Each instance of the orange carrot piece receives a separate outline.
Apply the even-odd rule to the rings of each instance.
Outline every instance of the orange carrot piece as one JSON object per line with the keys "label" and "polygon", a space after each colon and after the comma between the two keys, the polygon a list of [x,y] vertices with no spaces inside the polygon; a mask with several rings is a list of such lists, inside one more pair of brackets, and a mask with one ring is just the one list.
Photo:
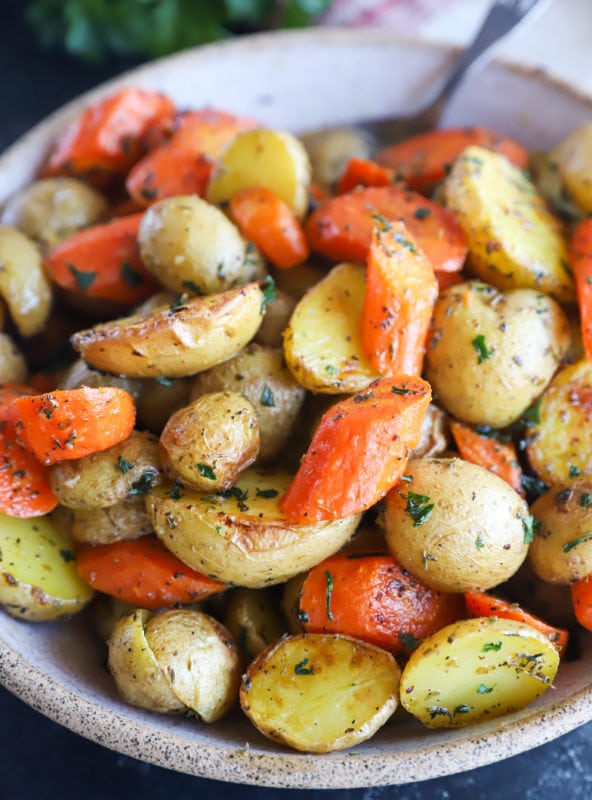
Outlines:
{"label": "orange carrot piece", "polygon": [[335,261],[351,260],[365,262],[372,239],[372,232],[376,214],[390,221],[399,219],[403,221],[428,258],[434,270],[443,271],[459,271],[463,266],[467,252],[466,237],[450,211],[414,192],[389,186],[363,188],[330,199],[310,214],[305,223],[305,232],[311,249]]}
{"label": "orange carrot piece", "polygon": [[84,547],[77,552],[76,567],[79,575],[95,589],[138,607],[153,610],[179,603],[188,604],[197,602],[226,589],[226,585],[199,573],[187,566],[166,549],[157,538],[151,535],[132,540],[118,541],[110,544]]}
{"label": "orange carrot piece", "polygon": [[575,229],[570,243],[569,258],[569,263],[575,278],[580,317],[581,330],[584,347],[588,360],[592,361],[592,218],[588,218],[579,223]]}
{"label": "orange carrot piece", "polygon": [[449,287],[462,283],[466,278],[458,272],[445,272],[440,270],[433,272],[437,281],[439,294],[446,290]]}
{"label": "orange carrot piece", "polygon": [[576,618],[580,625],[588,630],[592,631],[592,574],[571,584],[571,594],[573,606]]}
{"label": "orange carrot piece", "polygon": [[396,653],[408,653],[422,640],[432,635],[442,628],[466,616],[463,596],[459,594],[446,594],[430,589],[401,567],[392,555],[386,553],[350,551],[333,556],[320,563],[309,572],[303,584],[299,604],[299,616],[306,632],[325,632],[346,634]]}
{"label": "orange carrot piece", "polygon": [[316,207],[327,200],[332,196],[328,190],[315,181],[312,181],[309,188],[309,192],[311,204],[312,207]]}
{"label": "orange carrot piece", "polygon": [[548,637],[558,650],[560,655],[564,655],[569,639],[569,632],[565,629],[554,627],[538,617],[522,609],[518,604],[509,602],[484,592],[470,592],[465,594],[465,601],[468,613],[476,617],[495,617],[514,620],[531,626]]}
{"label": "orange carrot piece", "polygon": [[129,437],[135,425],[135,407],[131,395],[123,389],[112,387],[82,387],[74,389],[56,391],[40,395],[17,397],[10,404],[10,421],[15,427],[18,442],[45,464],[52,464],[60,461],[76,459],[94,452],[104,450]]}
{"label": "orange carrot piece", "polygon": [[244,237],[255,244],[272,264],[279,269],[286,269],[306,261],[309,255],[308,245],[301,224],[287,203],[272,190],[266,187],[248,187],[236,192],[231,198],[229,207],[231,216]]}
{"label": "orange carrot piece", "polygon": [[337,192],[340,194],[346,193],[354,189],[358,186],[368,187],[372,186],[375,187],[388,186],[394,183],[396,178],[395,171],[387,167],[382,166],[373,160],[361,158],[353,158],[348,161],[344,170],[338,182]]}
{"label": "orange carrot piece", "polygon": [[398,374],[421,375],[426,341],[438,288],[432,267],[403,222],[378,221],[375,227],[367,261],[366,284],[361,325],[361,336],[363,351],[371,364],[382,376],[393,376]]}
{"label": "orange carrot piece", "polygon": [[401,375],[396,378],[382,378],[375,381],[364,391],[336,403],[324,413],[297,472],[280,502],[280,510],[289,517],[300,522],[309,522],[342,518],[364,511],[379,501],[400,478],[406,466],[409,449],[415,447],[419,440],[422,422],[431,398],[430,385],[420,378]]}
{"label": "orange carrot piece", "polygon": [[212,109],[179,114],[173,122],[170,137],[159,147],[148,153],[131,171],[126,180],[126,187],[129,194],[139,205],[146,207],[158,200],[172,196],[192,193],[204,196],[215,162],[236,134],[256,126],[255,121]]}
{"label": "orange carrot piece", "polygon": [[133,88],[125,88],[86,108],[63,133],[53,147],[42,170],[43,177],[67,174],[84,177],[94,183],[103,184],[115,176],[125,174],[142,153],[142,138],[150,125],[160,118],[170,116],[174,111],[174,105],[170,99],[159,93]]}
{"label": "orange carrot piece", "polygon": [[436,130],[414,136],[381,151],[376,158],[380,165],[390,168],[412,188],[422,192],[430,192],[436,184],[444,178],[453,162],[466,147],[473,145],[486,147],[504,155],[521,170],[528,166],[528,151],[518,143],[492,130],[481,127],[455,128]]}
{"label": "orange carrot piece", "polygon": [[143,213],[113,219],[107,223],[93,226],[72,234],[53,248],[45,259],[45,266],[52,280],[63,288],[80,295],[108,300],[129,306],[137,304],[159,290],[159,285],[142,263],[137,242],[138,230]]}
{"label": "orange carrot piece", "polygon": [[512,441],[504,442],[480,433],[469,426],[458,421],[451,421],[450,428],[462,459],[483,467],[505,480],[517,493],[525,495],[522,483],[522,470],[519,463],[516,448]]}

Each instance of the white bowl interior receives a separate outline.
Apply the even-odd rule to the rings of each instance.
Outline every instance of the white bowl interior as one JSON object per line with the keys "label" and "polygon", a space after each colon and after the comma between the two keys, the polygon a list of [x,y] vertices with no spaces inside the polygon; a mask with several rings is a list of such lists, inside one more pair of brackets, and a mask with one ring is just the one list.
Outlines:
{"label": "white bowl interior", "polygon": [[[582,635],[582,658],[562,665],[556,687],[527,710],[466,729],[430,733],[414,722],[390,722],[370,741],[350,751],[320,756],[294,753],[262,738],[239,712],[208,728],[189,719],[154,715],[122,704],[104,665],[105,654],[89,632],[83,617],[66,623],[32,625],[0,615],[0,679],[10,689],[43,713],[89,738],[121,752],[180,771],[222,780],[281,787],[334,788],[406,783],[481,766],[541,744],[592,719],[592,636]],[[327,125],[342,124],[416,109],[443,78],[454,57],[453,51],[399,40],[386,31],[343,31],[327,29],[251,37],[190,51],[136,69],[73,102],[30,132],[0,158],[0,202],[32,179],[49,143],[82,106],[121,85],[136,85],[166,91],[183,107],[213,106],[258,117],[263,123],[299,132]],[[566,132],[592,117],[592,101],[546,78],[502,64],[494,64],[469,83],[446,117],[449,124],[488,124],[532,147],[552,147]]]}

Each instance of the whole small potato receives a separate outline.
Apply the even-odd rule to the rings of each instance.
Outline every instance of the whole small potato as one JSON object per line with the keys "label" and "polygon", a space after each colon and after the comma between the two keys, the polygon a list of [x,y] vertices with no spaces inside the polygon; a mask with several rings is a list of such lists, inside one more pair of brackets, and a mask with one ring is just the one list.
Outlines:
{"label": "whole small potato", "polygon": [[61,376],[58,389],[71,389],[86,386],[96,388],[104,386],[114,386],[123,389],[131,394],[136,402],[139,397],[143,384],[141,380],[132,378],[122,375],[115,375],[93,369],[82,359],[76,359]]}
{"label": "whole small potato", "polygon": [[152,527],[147,517],[143,496],[138,496],[127,500],[123,500],[104,508],[94,508],[72,509],[65,506],[58,506],[51,516],[53,520],[76,541],[91,544],[107,544],[117,541],[133,539],[152,533]]}
{"label": "whole small potato", "polygon": [[168,476],[185,486],[199,491],[216,492],[230,488],[244,469],[254,462],[259,450],[259,430],[255,409],[245,397],[229,391],[204,394],[171,416],[160,435],[160,455],[163,467]]}
{"label": "whole small potato", "polygon": [[169,378],[161,377],[139,380],[140,388],[136,403],[138,423],[156,435],[159,436],[172,413],[187,405],[189,401],[191,382],[189,378]]}
{"label": "whole small potato", "polygon": [[24,383],[28,372],[26,359],[25,358],[10,335],[6,333],[0,332],[0,384],[14,383],[20,384]]}
{"label": "whole small potato", "polygon": [[393,488],[386,496],[384,522],[387,545],[404,568],[433,589],[445,592],[484,591],[503,582],[516,572],[526,558],[529,541],[532,537],[532,522],[526,502],[503,480],[484,468],[460,459],[419,458],[409,461],[406,470],[406,481]]}
{"label": "whole small potato", "polygon": [[553,584],[570,584],[592,574],[592,480],[586,479],[567,484],[556,485],[537,499],[530,510],[538,522],[534,539],[529,550],[529,562],[535,574],[544,581]]}
{"label": "whole small potato", "polygon": [[280,290],[276,289],[275,298],[266,304],[266,309],[264,317],[260,327],[255,337],[255,342],[268,347],[277,348],[281,348],[283,344],[283,340],[282,335],[289,322],[290,317],[296,304],[296,300],[288,294]]}
{"label": "whole small potato", "polygon": [[178,292],[194,292],[198,294],[209,294],[221,292],[249,279],[246,267],[246,243],[233,223],[217,208],[195,195],[168,198],[154,204],[145,212],[139,228],[138,241],[141,257],[146,267],[166,287]]}
{"label": "whole small potato", "polygon": [[43,268],[41,253],[37,244],[23,233],[15,228],[7,226],[0,226],[0,263],[3,267],[0,271],[0,295],[5,301],[12,319],[21,335],[25,337],[32,336],[43,329],[51,312],[52,298],[52,286]]}
{"label": "whole small potato", "polygon": [[548,385],[569,346],[569,333],[567,319],[560,306],[548,296],[531,289],[501,290],[477,281],[469,281],[449,288],[442,293],[435,304],[431,333],[426,353],[426,376],[441,404],[454,416],[467,422],[501,428],[511,424],[526,410]]}

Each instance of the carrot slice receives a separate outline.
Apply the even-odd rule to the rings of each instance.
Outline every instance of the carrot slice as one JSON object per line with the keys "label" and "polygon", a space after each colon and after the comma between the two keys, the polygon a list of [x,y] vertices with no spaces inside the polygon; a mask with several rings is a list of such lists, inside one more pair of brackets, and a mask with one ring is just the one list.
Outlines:
{"label": "carrot slice", "polygon": [[383,219],[376,223],[367,261],[366,285],[361,325],[361,336],[363,350],[370,363],[381,375],[390,376],[401,374],[421,376],[425,345],[438,288],[432,267],[403,222],[389,222]]}
{"label": "carrot slice", "polygon": [[522,470],[519,463],[516,448],[512,441],[504,442],[480,433],[469,426],[458,421],[451,421],[450,428],[462,459],[483,467],[506,481],[519,494],[524,495],[524,490],[522,484]]}
{"label": "carrot slice", "polygon": [[569,632],[565,629],[554,627],[538,617],[531,614],[523,609],[517,604],[509,602],[484,592],[465,593],[465,601],[468,613],[476,617],[496,617],[504,619],[510,619],[530,625],[548,637],[558,650],[560,655],[564,655],[569,639]]}
{"label": "carrot slice", "polygon": [[81,388],[61,390],[39,395],[18,397],[10,402],[10,421],[15,427],[18,442],[45,464],[52,464],[60,461],[76,459],[88,454],[106,449],[126,439],[133,429],[135,421],[135,408],[131,394],[117,387]]}
{"label": "carrot slice", "polygon": [[80,295],[108,300],[129,306],[137,304],[159,290],[159,284],[143,265],[140,256],[137,241],[138,230],[143,213],[113,219],[109,223],[93,226],[72,234],[51,250],[45,260],[45,266],[52,280],[63,288]]}
{"label": "carrot slice", "polygon": [[339,194],[347,193],[359,186],[369,187],[370,186],[378,187],[391,185],[395,182],[396,176],[395,171],[387,167],[382,166],[375,161],[369,159],[359,158],[353,158],[348,161],[344,170],[339,180],[337,189]]}
{"label": "carrot slice", "polygon": [[299,616],[306,632],[325,632],[346,634],[396,653],[406,653],[413,649],[419,642],[466,615],[463,596],[459,594],[446,594],[430,589],[401,567],[394,557],[388,553],[351,551],[333,556],[320,563],[309,572],[303,584],[299,604]]}
{"label": "carrot slice", "polygon": [[85,546],[77,552],[76,565],[79,575],[95,589],[133,605],[152,610],[179,603],[184,604],[194,603],[226,589],[226,585],[199,573],[187,566],[166,549],[157,538],[151,535],[132,540],[126,540],[98,546]]}
{"label": "carrot slice", "polygon": [[274,266],[280,269],[290,268],[305,261],[309,254],[308,245],[300,222],[286,202],[272,190],[266,187],[248,187],[236,192],[230,199],[230,214],[244,237],[254,243]]}
{"label": "carrot slice", "polygon": [[451,212],[417,193],[389,186],[363,188],[330,199],[310,214],[305,223],[305,233],[312,250],[336,261],[366,261],[371,242],[375,215],[381,216],[391,221],[399,219],[403,221],[428,258],[435,271],[457,271],[462,268],[467,252],[466,238]]}
{"label": "carrot slice", "polygon": [[281,511],[297,521],[306,522],[342,518],[364,511],[379,501],[403,474],[407,462],[408,450],[416,446],[419,440],[422,422],[431,398],[430,385],[420,378],[401,375],[396,378],[382,378],[375,381],[364,391],[336,403],[324,413],[296,474],[280,502]]}
{"label": "carrot slice", "polygon": [[66,174],[84,177],[96,184],[104,184],[116,175],[125,174],[142,153],[142,137],[150,125],[160,118],[169,116],[175,110],[171,100],[160,93],[132,88],[125,88],[86,108],[63,133],[53,147],[42,170],[43,177]]}
{"label": "carrot slice", "polygon": [[571,594],[573,606],[577,621],[586,629],[592,631],[592,574],[571,584]]}
{"label": "carrot slice", "polygon": [[580,316],[582,337],[587,358],[592,362],[592,217],[579,223],[575,229],[570,243],[569,262],[575,279]]}
{"label": "carrot slice", "polygon": [[492,130],[480,126],[470,128],[455,128],[436,130],[414,136],[381,151],[376,158],[380,165],[391,169],[412,188],[422,192],[430,192],[436,184],[444,178],[453,162],[467,146],[477,145],[489,148],[503,154],[519,168],[524,170],[528,165],[528,151],[518,143]]}
{"label": "carrot slice", "polygon": [[461,283],[466,279],[463,275],[458,272],[445,272],[440,270],[433,272],[437,281],[439,294],[440,294],[448,288]]}
{"label": "carrot slice", "polygon": [[159,147],[148,153],[131,171],[126,180],[126,188],[132,198],[143,207],[166,197],[195,193],[203,197],[216,160],[222,153],[234,136],[241,131],[254,128],[256,124],[254,120],[236,116],[213,109],[177,114],[169,138]]}

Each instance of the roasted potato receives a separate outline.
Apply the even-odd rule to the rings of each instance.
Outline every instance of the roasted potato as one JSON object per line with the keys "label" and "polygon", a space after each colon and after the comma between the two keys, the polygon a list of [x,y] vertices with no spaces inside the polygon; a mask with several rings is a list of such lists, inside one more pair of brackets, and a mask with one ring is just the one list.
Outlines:
{"label": "roasted potato", "polygon": [[436,301],[426,356],[426,377],[432,386],[436,399],[454,416],[467,422],[502,428],[517,420],[540,394],[551,380],[569,345],[569,331],[566,316],[558,304],[548,296],[530,289],[517,289],[503,292],[479,281],[469,281],[446,289]]}
{"label": "roasted potato", "polygon": [[310,132],[300,137],[309,155],[313,180],[321,186],[329,190],[334,189],[348,161],[352,158],[370,158],[370,144],[367,137],[357,129],[342,127]]}
{"label": "roasted potato", "polygon": [[278,503],[291,478],[287,473],[271,473],[251,468],[243,472],[232,490],[219,494],[202,494],[189,490],[162,486],[146,494],[146,506],[152,526],[164,545],[185,563],[200,572],[225,583],[254,588],[280,583],[307,569],[338,550],[349,539],[359,523],[360,515],[322,523],[302,525],[292,522],[279,510]]}
{"label": "roasted potato", "polygon": [[246,243],[235,226],[222,211],[195,195],[186,195],[167,198],[151,205],[142,217],[138,234],[138,243],[143,263],[162,285],[176,292],[192,292],[200,295],[218,293],[250,280],[250,269],[247,265]]}
{"label": "roasted potato", "polygon": [[170,378],[162,376],[151,379],[139,380],[140,388],[136,403],[138,424],[159,436],[168,420],[173,413],[189,403],[191,378]]}
{"label": "roasted potato", "polygon": [[229,391],[242,395],[251,403],[257,416],[260,437],[259,460],[263,463],[270,463],[281,453],[294,431],[305,395],[303,387],[298,384],[284,364],[281,350],[251,343],[233,358],[195,376],[191,388],[191,399],[196,399],[207,393]]}
{"label": "roasted potato", "polygon": [[82,359],[76,359],[59,378],[59,389],[70,389],[85,386],[97,388],[103,386],[113,386],[121,388],[128,392],[137,402],[144,384],[139,380],[120,375],[115,375],[92,368]]}
{"label": "roasted potato", "polygon": [[8,383],[20,384],[24,384],[28,371],[27,362],[24,356],[10,335],[6,333],[0,332],[0,384],[10,384]]}
{"label": "roasted potato", "polygon": [[592,475],[592,405],[590,401],[592,394],[592,366],[587,359],[583,359],[559,371],[530,415],[526,450],[529,462],[539,477],[547,484],[561,484],[577,476]]}
{"label": "roasted potato", "polygon": [[217,163],[207,188],[207,199],[210,203],[219,204],[230,199],[232,195],[240,189],[252,186],[264,186],[270,188],[286,202],[298,217],[303,217],[308,207],[308,191],[310,183],[310,164],[307,152],[301,142],[291,134],[283,131],[258,129],[241,132],[235,137]]}
{"label": "roasted potato", "polygon": [[241,707],[260,732],[267,737],[305,752],[324,753],[347,748],[370,738],[393,714],[398,704],[399,667],[391,654],[370,644],[343,635],[305,634],[283,638],[260,654],[246,671],[240,691]]}
{"label": "roasted potato", "polygon": [[291,315],[294,309],[296,302],[293,297],[276,288],[274,299],[266,304],[266,313],[255,337],[255,342],[261,345],[273,348],[281,348],[283,345],[283,331],[287,326]]}
{"label": "roasted potato", "polygon": [[592,123],[586,123],[569,134],[552,152],[550,157],[558,166],[559,172],[569,195],[581,209],[588,213],[592,213],[592,160],[591,156],[592,148]]}
{"label": "roasted potato", "polygon": [[52,489],[63,505],[75,509],[88,509],[105,508],[125,500],[144,494],[150,487],[159,483],[161,479],[161,471],[157,438],[147,432],[134,431],[127,439],[107,449],[73,460],[56,463],[50,469],[49,478]]}
{"label": "roasted potato", "polygon": [[515,573],[526,558],[533,525],[526,502],[503,480],[484,468],[456,458],[420,458],[409,461],[406,470],[406,482],[396,486],[386,495],[384,519],[386,543],[401,565],[429,587],[445,592],[483,591],[499,584]]}
{"label": "roasted potato", "polygon": [[547,293],[560,302],[574,301],[575,296],[573,279],[567,267],[567,246],[562,227],[527,176],[500,154],[482,147],[473,146],[466,149],[454,163],[444,185],[445,204],[452,210],[468,238],[471,268],[479,278],[500,289],[527,288]]}
{"label": "roasted potato", "polygon": [[234,392],[225,391],[205,394],[172,415],[165,426],[160,437],[160,459],[166,473],[170,478],[187,487],[201,492],[217,492],[231,488],[242,471],[254,462],[259,451],[260,438],[256,412],[249,400]]}
{"label": "roasted potato", "polygon": [[275,595],[272,589],[257,589],[237,588],[231,590],[228,597],[224,618],[224,622],[237,645],[245,663],[249,662],[269,645],[281,638],[285,631],[284,621],[278,607]]}
{"label": "roasted potato", "polygon": [[117,502],[110,506],[102,508],[79,508],[75,509],[64,506],[58,506],[52,514],[52,518],[74,541],[90,544],[108,544],[113,542],[136,538],[152,533],[152,528],[147,516],[143,496],[139,496]]}
{"label": "roasted potato", "polygon": [[528,559],[533,572],[541,579],[552,584],[567,585],[592,574],[592,479],[575,479],[571,484],[557,484],[538,498],[532,506],[531,511],[537,521],[536,533],[530,547]]}
{"label": "roasted potato", "polygon": [[412,653],[401,675],[400,691],[401,705],[428,728],[460,727],[485,719],[490,719],[524,708],[551,687],[559,665],[558,651],[544,634],[528,625],[511,620],[490,617],[462,620],[447,626],[418,646]]}
{"label": "roasted potato", "polygon": [[88,363],[99,369],[132,377],[184,377],[207,369],[231,357],[242,349],[252,338],[260,325],[264,311],[263,294],[257,283],[250,284],[219,294],[196,298],[154,310],[146,316],[136,315],[98,325],[93,328],[75,333],[72,338],[72,345]]}
{"label": "roasted potato", "polygon": [[40,245],[43,251],[46,251],[74,232],[100,221],[108,213],[108,204],[105,198],[94,189],[85,183],[74,178],[61,176],[36,181],[12,196],[3,208],[0,223],[17,228]]}
{"label": "roasted potato", "polygon": [[22,519],[0,514],[0,605],[10,616],[31,621],[48,621],[66,618],[82,610],[92,598],[93,590],[76,574],[75,559],[71,540],[47,517]]}
{"label": "roasted potato", "polygon": [[328,394],[353,393],[365,389],[378,375],[366,359],[362,349],[360,329],[365,286],[364,269],[361,265],[345,263],[333,268],[326,277],[308,291],[296,306],[284,335],[284,354],[289,368],[298,382],[311,391]]}
{"label": "roasted potato", "polygon": [[0,226],[0,263],[3,267],[0,271],[0,295],[6,303],[11,317],[21,335],[25,337],[32,336],[42,330],[50,314],[52,302],[52,292],[51,285],[44,271],[39,247],[19,230],[8,226]]}

